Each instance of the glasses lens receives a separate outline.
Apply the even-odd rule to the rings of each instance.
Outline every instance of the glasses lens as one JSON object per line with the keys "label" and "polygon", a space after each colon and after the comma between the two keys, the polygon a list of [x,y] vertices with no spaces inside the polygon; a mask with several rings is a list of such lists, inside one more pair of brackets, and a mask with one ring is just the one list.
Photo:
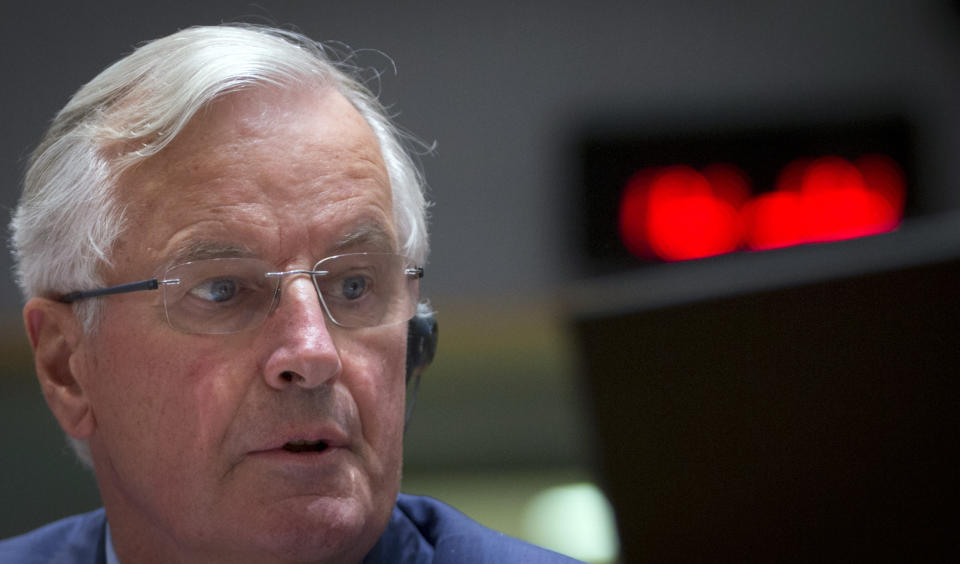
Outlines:
{"label": "glasses lens", "polygon": [[241,258],[227,258],[197,261],[181,264],[168,270],[163,288],[165,309],[169,323],[176,329],[187,333],[222,334],[239,332],[263,321],[271,306],[280,278],[270,278],[265,275],[271,268],[268,264],[257,259]]}
{"label": "glasses lens", "polygon": [[335,256],[324,259],[315,265],[314,270],[325,272],[312,277],[329,318],[338,325],[351,328],[385,326],[407,321],[414,316],[419,295],[419,275],[415,274],[412,261],[399,255],[376,253],[358,253]]}

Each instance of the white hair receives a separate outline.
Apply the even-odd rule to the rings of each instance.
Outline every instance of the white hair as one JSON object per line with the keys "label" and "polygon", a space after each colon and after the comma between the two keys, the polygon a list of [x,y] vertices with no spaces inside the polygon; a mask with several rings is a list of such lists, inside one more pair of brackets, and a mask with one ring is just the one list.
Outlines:
{"label": "white hair", "polygon": [[[302,87],[330,86],[346,97],[371,127],[378,140],[391,185],[394,217],[401,253],[422,264],[429,252],[423,179],[404,144],[410,141],[391,121],[374,95],[358,79],[359,70],[331,57],[324,46],[300,34],[262,26],[226,25],[189,28],[143,45],[84,85],[58,114],[28,163],[22,195],[10,225],[17,283],[26,299],[37,296],[56,298],[66,292],[103,286],[102,268],[110,264],[111,250],[125,228],[124,208],[116,202],[115,183],[122,173],[168,146],[199,110],[226,93],[259,86]],[[95,330],[99,300],[82,300],[73,306],[87,333]],[[71,438],[72,446],[83,463],[91,464],[88,444]]]}

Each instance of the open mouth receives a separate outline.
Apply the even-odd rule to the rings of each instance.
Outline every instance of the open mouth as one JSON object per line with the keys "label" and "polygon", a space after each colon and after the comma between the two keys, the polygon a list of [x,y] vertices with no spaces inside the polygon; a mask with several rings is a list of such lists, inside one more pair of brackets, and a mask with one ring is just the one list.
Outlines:
{"label": "open mouth", "polygon": [[283,450],[294,453],[322,452],[328,447],[327,443],[323,441],[315,441],[300,440],[288,442],[283,446]]}

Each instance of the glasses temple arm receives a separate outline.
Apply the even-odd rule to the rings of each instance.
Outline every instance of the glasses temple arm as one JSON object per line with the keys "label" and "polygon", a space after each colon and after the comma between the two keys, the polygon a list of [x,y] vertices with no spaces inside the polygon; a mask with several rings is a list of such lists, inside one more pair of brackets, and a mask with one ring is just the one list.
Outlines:
{"label": "glasses temple arm", "polygon": [[79,300],[94,297],[148,290],[156,290],[159,286],[159,280],[155,278],[153,279],[123,284],[94,290],[82,291],[74,291],[59,297],[57,300],[63,303],[72,303]]}

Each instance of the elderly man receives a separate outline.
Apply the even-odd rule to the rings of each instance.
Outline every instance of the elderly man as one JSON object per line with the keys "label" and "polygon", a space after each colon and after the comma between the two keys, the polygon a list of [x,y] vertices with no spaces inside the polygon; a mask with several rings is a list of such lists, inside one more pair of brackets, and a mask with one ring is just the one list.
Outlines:
{"label": "elderly man", "polygon": [[407,377],[421,369],[432,338],[429,311],[418,311],[418,287],[428,247],[421,179],[376,100],[316,44],[296,34],[264,28],[221,26],[188,29],[143,46],[84,86],[60,112],[32,158],[12,227],[19,283],[28,299],[23,314],[42,390],[49,407],[81,457],[93,467],[105,509],[60,521],[0,544],[0,562],[112,563],[247,562],[554,562],[562,557],[487,530],[438,502],[399,494]]}

